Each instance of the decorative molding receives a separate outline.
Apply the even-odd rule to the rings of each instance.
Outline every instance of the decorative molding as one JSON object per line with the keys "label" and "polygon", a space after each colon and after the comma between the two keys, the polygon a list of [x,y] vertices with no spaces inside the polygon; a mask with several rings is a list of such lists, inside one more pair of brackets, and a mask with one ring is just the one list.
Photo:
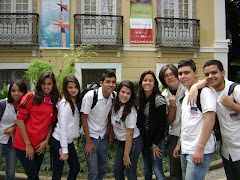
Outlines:
{"label": "decorative molding", "polygon": [[122,68],[122,64],[120,63],[75,63],[75,67],[76,71],[75,75],[76,77],[79,81],[81,88],[82,86],[82,69],[114,69],[116,70],[116,74],[117,82],[121,82],[121,76]]}
{"label": "decorative molding", "polygon": [[123,50],[128,51],[156,51],[157,49],[155,47],[151,46],[135,46],[125,45],[123,48]]}
{"label": "decorative molding", "polygon": [[0,63],[0,69],[28,69],[28,68],[30,64],[31,63]]}

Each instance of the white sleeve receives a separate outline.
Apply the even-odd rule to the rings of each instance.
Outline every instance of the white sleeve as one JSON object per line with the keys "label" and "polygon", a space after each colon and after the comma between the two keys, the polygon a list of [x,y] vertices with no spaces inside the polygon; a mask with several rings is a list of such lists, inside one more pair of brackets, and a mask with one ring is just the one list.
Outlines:
{"label": "white sleeve", "polygon": [[61,103],[58,108],[58,116],[59,132],[59,136],[60,144],[62,148],[62,152],[63,154],[67,154],[68,152],[67,134],[67,131],[68,119],[71,118],[71,114],[72,114],[71,108],[69,102],[65,102],[67,103]]}
{"label": "white sleeve", "polygon": [[127,116],[125,120],[126,128],[133,129],[136,127],[137,117],[137,112],[135,108],[132,108],[131,111],[131,113]]}
{"label": "white sleeve", "polygon": [[82,100],[81,111],[82,112],[85,114],[89,114],[90,113],[93,101],[94,91],[92,90],[88,92],[84,95],[84,96]]}
{"label": "white sleeve", "polygon": [[216,112],[216,99],[217,101],[216,93],[215,91],[210,89],[206,87],[202,89],[200,96],[200,101],[202,108],[202,113],[205,113],[209,111],[213,111]]}

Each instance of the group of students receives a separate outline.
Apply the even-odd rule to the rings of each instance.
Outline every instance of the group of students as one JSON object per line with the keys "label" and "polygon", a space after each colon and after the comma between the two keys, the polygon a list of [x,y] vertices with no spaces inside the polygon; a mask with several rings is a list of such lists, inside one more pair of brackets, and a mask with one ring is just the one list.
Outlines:
{"label": "group of students", "polygon": [[[189,180],[204,179],[215,151],[215,139],[212,131],[215,120],[215,113],[217,113],[222,134],[222,152],[224,167],[228,179],[240,179],[240,145],[237,139],[240,131],[240,86],[236,86],[233,95],[229,96],[225,95],[227,90],[232,82],[224,79],[224,72],[221,62],[216,60],[210,60],[204,66],[204,72],[206,79],[198,82],[198,71],[195,64],[192,60],[180,60],[178,68],[171,64],[164,66],[159,73],[159,80],[166,89],[161,94],[157,79],[153,71],[149,70],[142,73],[140,77],[137,98],[138,108],[135,104],[136,100],[133,82],[126,80],[121,82],[115,93],[116,83],[116,76],[113,70],[107,70],[103,73],[100,81],[101,87],[96,90],[89,91],[82,97],[79,83],[75,76],[69,75],[64,78],[62,92],[60,96],[57,86],[55,77],[52,72],[44,72],[38,79],[34,92],[27,92],[26,84],[21,80],[15,80],[10,86],[5,110],[0,123],[0,157],[5,149],[6,153],[6,179],[14,179],[16,159],[18,157],[29,179],[37,180],[46,147],[50,142],[50,149],[52,156],[52,179],[61,179],[63,172],[64,161],[68,162],[70,168],[68,179],[72,180],[76,178],[80,170],[80,165],[73,140],[83,133],[82,142],[88,169],[88,180],[102,179],[107,171],[108,145],[114,143],[114,135],[118,142],[114,165],[114,179],[123,180],[126,173],[127,179],[137,179],[137,169],[138,159],[141,152],[144,160],[144,171],[145,179],[152,179],[152,169],[157,179],[165,179],[162,164],[162,159],[164,150],[165,130],[169,122],[169,143],[170,175],[172,179],[184,179]],[[194,102],[199,88],[203,88],[200,95],[201,109]],[[93,105],[94,98],[97,98],[97,103]],[[212,86],[215,90],[209,89],[208,85]]]}

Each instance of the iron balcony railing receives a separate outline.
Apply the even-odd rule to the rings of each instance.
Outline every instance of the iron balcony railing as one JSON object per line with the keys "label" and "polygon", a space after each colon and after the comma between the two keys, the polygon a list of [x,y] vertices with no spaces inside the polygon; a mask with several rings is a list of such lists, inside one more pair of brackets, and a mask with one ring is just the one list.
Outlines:
{"label": "iron balcony railing", "polygon": [[0,48],[12,46],[18,46],[22,47],[22,45],[27,46],[38,46],[38,17],[39,15],[35,13],[0,13]]}
{"label": "iron balcony railing", "polygon": [[112,46],[123,45],[123,16],[101,15],[80,14],[76,14],[74,15],[75,27],[75,45],[85,44],[96,45],[110,45]]}
{"label": "iron balcony railing", "polygon": [[155,17],[156,25],[156,32],[157,30],[156,37],[156,46],[163,47],[184,47],[199,48],[200,44],[200,20],[192,19],[169,18],[163,18],[157,17],[156,19]]}

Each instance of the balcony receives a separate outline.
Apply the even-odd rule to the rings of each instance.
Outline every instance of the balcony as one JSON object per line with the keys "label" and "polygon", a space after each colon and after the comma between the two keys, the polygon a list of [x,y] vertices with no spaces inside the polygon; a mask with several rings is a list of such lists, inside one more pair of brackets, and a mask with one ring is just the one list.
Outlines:
{"label": "balcony", "polygon": [[156,26],[156,47],[158,47],[161,49],[167,48],[170,50],[176,48],[174,49],[185,50],[193,50],[199,49],[200,45],[200,20],[192,19],[167,18],[161,18],[157,17],[159,18],[155,18]]}
{"label": "balcony", "polygon": [[29,49],[34,50],[32,49],[37,49],[39,45],[38,40],[38,17],[39,15],[35,13],[0,13],[0,49]]}
{"label": "balcony", "polygon": [[111,50],[116,49],[122,48],[123,46],[123,16],[101,15],[80,14],[76,14],[74,15],[75,33],[75,45],[85,44],[86,45],[93,45],[94,49],[106,50],[111,49]]}

